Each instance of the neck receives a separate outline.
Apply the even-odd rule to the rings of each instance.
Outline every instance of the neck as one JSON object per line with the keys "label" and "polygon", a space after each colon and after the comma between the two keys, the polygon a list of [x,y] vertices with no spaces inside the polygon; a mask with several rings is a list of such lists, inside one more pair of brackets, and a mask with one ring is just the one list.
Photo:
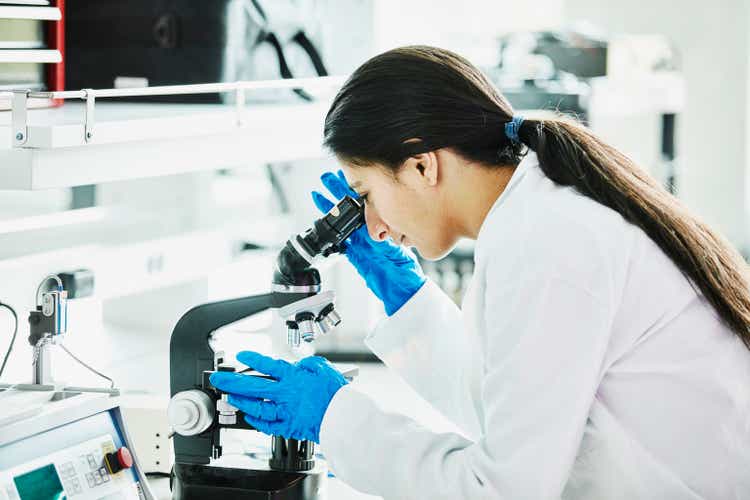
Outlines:
{"label": "neck", "polygon": [[461,172],[452,186],[457,187],[450,190],[450,195],[454,201],[447,206],[454,207],[454,222],[460,236],[476,240],[481,227],[489,211],[508,185],[516,167],[510,166],[503,166],[490,168],[474,164],[467,164],[461,168]]}

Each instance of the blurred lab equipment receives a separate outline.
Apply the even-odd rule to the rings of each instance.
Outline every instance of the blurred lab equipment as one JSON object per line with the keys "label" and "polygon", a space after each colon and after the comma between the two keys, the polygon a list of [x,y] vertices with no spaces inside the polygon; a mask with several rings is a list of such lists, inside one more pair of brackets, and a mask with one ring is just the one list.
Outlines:
{"label": "blurred lab equipment", "polygon": [[[110,496],[129,499],[154,499],[135,455],[120,409],[119,392],[112,380],[81,361],[61,343],[68,327],[67,294],[58,275],[48,275],[37,288],[37,306],[29,315],[30,332],[29,341],[33,347],[33,383],[0,384],[0,495],[4,498],[69,498],[96,499]],[[68,386],[54,380],[52,374],[52,352],[57,346],[91,371],[111,382],[110,388]],[[57,284],[53,289],[44,291],[44,287],[51,279]]]}
{"label": "blurred lab equipment", "polygon": [[75,270],[57,273],[57,275],[61,280],[63,289],[67,292],[67,297],[71,299],[87,297],[93,294],[94,290],[95,278],[93,270],[85,268],[81,268]]}
{"label": "blurred lab equipment", "polygon": [[[69,388],[62,387],[63,391],[106,393],[112,395],[119,395],[119,390],[115,388],[115,384],[113,380],[87,364],[70,351],[63,343],[64,338],[68,328],[68,292],[64,289],[62,280],[57,274],[47,275],[40,283],[35,294],[36,306],[34,310],[30,311],[28,320],[30,333],[28,340],[33,349],[32,360],[32,382],[28,384],[0,384],[0,390],[6,390],[12,388],[16,391],[45,391],[60,388],[61,383],[56,381],[53,376],[53,357],[58,347],[77,362],[96,375],[110,382],[110,388],[80,387]],[[11,352],[17,329],[17,318],[15,311],[11,310],[16,320],[14,335],[0,370],[1,375],[8,357]],[[49,281],[54,281],[57,286],[44,292],[44,288]],[[8,407],[6,411],[13,411],[13,407]]]}
{"label": "blurred lab equipment", "polygon": [[679,70],[679,54],[666,37],[655,35],[622,35],[607,37],[588,25],[579,29],[515,33],[500,37],[499,61],[496,67],[486,69],[487,73],[518,112],[537,110],[556,111],[573,115],[649,170],[672,193],[676,193],[678,181],[677,149],[675,140],[678,117],[684,107],[685,85]]}
{"label": "blurred lab equipment", "polygon": [[[173,331],[170,343],[170,392],[172,397],[168,410],[170,424],[174,430],[175,462],[172,477],[173,499],[201,498],[216,494],[227,498],[264,499],[298,498],[303,499],[317,499],[326,476],[325,466],[314,461],[314,442],[272,435],[272,455],[266,464],[259,464],[244,457],[223,456],[222,429],[254,429],[229,402],[227,394],[223,394],[211,385],[209,377],[217,371],[233,372],[235,368],[225,362],[223,352],[214,350],[209,341],[213,332],[225,325],[270,309],[275,309],[286,322],[288,344],[294,349],[313,341],[317,335],[325,334],[341,322],[341,318],[334,309],[334,291],[321,291],[320,273],[313,266],[315,258],[341,252],[343,242],[364,224],[364,201],[347,196],[305,231],[290,238],[277,255],[270,293],[220,301],[194,307],[181,317]],[[343,370],[344,377],[352,378],[357,371]]]}
{"label": "blurred lab equipment", "polygon": [[[188,0],[67,0],[68,48],[67,66],[69,86],[76,88],[118,88],[259,80],[329,75],[314,36],[318,29],[314,12],[315,2],[247,0],[216,0],[208,2],[195,2]],[[232,102],[236,95],[229,93],[200,94],[129,98],[139,100],[193,102]],[[289,100],[291,95],[286,91],[265,91],[252,93],[252,100]],[[294,89],[297,95],[307,100],[313,98],[306,90]]]}

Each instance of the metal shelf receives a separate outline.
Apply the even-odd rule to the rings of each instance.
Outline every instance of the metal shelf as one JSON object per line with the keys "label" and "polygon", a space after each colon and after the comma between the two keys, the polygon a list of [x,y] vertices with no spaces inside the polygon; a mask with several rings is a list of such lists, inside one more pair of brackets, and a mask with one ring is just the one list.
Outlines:
{"label": "metal shelf", "polygon": [[[269,104],[245,102],[243,92],[257,88],[294,88],[293,80],[274,82],[237,82],[230,84],[189,85],[157,88],[90,90],[25,94],[22,109],[16,101],[14,111],[0,113],[0,189],[31,190],[67,187],[272,162],[324,157],[325,153],[321,147],[323,122],[330,103],[330,94],[312,103]],[[237,105],[128,103],[96,101],[94,109],[94,98],[158,94],[161,88],[166,93],[236,92]],[[84,102],[67,101],[62,107],[50,109],[28,109],[26,98],[30,96],[44,98],[86,99]],[[297,80],[302,88],[313,82],[331,87],[340,82],[338,78]]]}

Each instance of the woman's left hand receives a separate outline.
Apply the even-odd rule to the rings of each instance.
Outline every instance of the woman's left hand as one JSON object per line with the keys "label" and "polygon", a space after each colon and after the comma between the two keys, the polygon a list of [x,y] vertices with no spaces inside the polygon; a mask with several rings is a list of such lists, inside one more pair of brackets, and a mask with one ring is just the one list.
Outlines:
{"label": "woman's left hand", "polygon": [[[391,317],[413,296],[419,291],[427,280],[414,254],[409,250],[395,243],[389,238],[382,241],[376,241],[370,238],[366,224],[355,231],[345,243],[344,253],[350,262],[365,281],[368,288],[383,302],[386,314]],[[327,171],[321,176],[321,180],[327,189],[339,200],[348,195],[355,198],[360,197],[349,185],[343,172],[339,170],[337,175]],[[329,212],[335,204],[318,192],[313,190],[312,195],[314,203],[323,214]]]}
{"label": "woman's left hand", "polygon": [[319,443],[320,426],[328,406],[335,393],[349,382],[325,358],[314,356],[305,358],[294,364],[281,360],[274,359],[251,351],[244,351],[237,354],[237,360],[257,371],[271,376],[274,380],[231,372],[216,372],[211,375],[210,382],[216,388],[229,394],[228,402],[243,412],[248,423],[263,433],[301,440],[309,440]]}

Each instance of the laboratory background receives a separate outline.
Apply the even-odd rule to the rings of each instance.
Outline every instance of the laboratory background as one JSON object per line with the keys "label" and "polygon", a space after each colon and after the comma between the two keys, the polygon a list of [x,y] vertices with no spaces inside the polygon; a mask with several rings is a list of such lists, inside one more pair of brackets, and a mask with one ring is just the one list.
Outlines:
{"label": "laboratory background", "polygon": [[[184,399],[170,404],[178,380],[201,380],[201,371],[234,360],[235,353],[249,349],[279,357],[316,353],[327,357],[384,407],[408,414],[434,431],[453,431],[453,425],[375,358],[363,340],[385,314],[346,259],[336,255],[316,261],[322,289],[335,292],[335,309],[313,309],[314,322],[290,326],[277,304],[250,302],[245,314],[232,310],[234,299],[265,296],[271,288],[277,256],[291,236],[303,233],[321,216],[309,194],[320,187],[320,174],[340,167],[322,146],[324,114],[347,76],[370,57],[397,46],[423,44],[454,50],[482,69],[518,111],[529,116],[562,113],[576,118],[642,165],[700,217],[722,233],[745,256],[750,256],[748,197],[750,157],[750,4],[744,0],[603,2],[590,0],[487,1],[295,0],[0,0],[0,304],[0,319],[0,499],[50,498],[63,490],[71,498],[202,498],[218,487],[170,475],[176,459],[198,464],[237,451],[265,465],[293,444],[306,459],[292,481],[289,463],[257,467],[267,487],[297,489],[282,498],[370,499],[323,470],[324,456],[309,443],[291,443],[243,429],[224,433],[222,447],[205,437],[200,395],[185,390]],[[459,304],[473,273],[473,241],[462,241],[447,257],[434,262],[420,259],[425,273]],[[185,322],[182,350],[170,342],[183,315],[197,307],[217,303],[227,307],[197,311],[195,320]]]}

